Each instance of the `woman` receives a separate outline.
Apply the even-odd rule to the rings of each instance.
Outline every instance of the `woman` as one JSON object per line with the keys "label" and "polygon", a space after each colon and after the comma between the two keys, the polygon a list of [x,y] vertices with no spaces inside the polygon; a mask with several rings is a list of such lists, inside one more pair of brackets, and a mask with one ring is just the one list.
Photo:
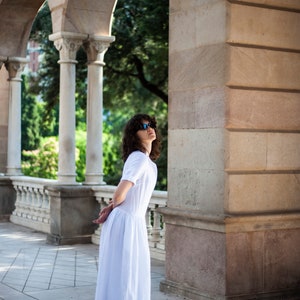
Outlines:
{"label": "woman", "polygon": [[157,137],[156,124],[156,119],[144,114],[137,114],[130,120],[125,127],[123,142],[123,154],[124,166],[121,180],[113,196],[112,201],[106,208],[102,209],[95,223],[103,223],[101,233],[99,255],[99,268],[95,300],[150,300],[151,289],[150,282],[150,257],[146,224],[145,219],[145,214],[153,191],[157,180],[157,169],[156,164],[152,161],[158,158],[159,154],[160,141]]}

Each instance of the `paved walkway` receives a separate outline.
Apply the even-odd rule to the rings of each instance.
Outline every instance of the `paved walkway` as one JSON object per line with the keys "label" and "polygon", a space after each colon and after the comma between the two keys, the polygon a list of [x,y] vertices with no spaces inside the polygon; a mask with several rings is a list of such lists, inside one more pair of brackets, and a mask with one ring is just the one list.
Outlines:
{"label": "paved walkway", "polygon": [[[45,244],[46,235],[21,226],[16,225],[8,222],[4,222],[0,224],[0,299],[11,300],[30,300],[34,299],[43,300],[65,300],[69,299],[76,300],[93,300],[95,291],[98,262],[98,246],[92,244],[65,246],[56,246]],[[184,299],[174,296],[166,295],[159,291],[159,283],[164,277],[164,263],[157,260],[152,260],[152,289],[151,300],[177,300]]]}

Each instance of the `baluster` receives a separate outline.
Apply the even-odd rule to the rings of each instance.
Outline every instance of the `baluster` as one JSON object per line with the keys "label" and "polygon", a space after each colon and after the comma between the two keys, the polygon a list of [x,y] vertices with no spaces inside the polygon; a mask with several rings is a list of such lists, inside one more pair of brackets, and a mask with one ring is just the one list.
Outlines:
{"label": "baluster", "polygon": [[24,186],[22,186],[22,193],[23,197],[22,197],[23,199],[22,204],[23,202],[22,213],[22,218],[27,218],[28,210],[28,202],[29,204],[28,195],[28,188]]}
{"label": "baluster", "polygon": [[32,195],[31,200],[32,198],[31,207],[31,216],[32,220],[37,221],[38,219],[38,188],[32,188],[32,193],[31,193]]}
{"label": "baluster", "polygon": [[149,206],[146,212],[146,225],[148,236],[148,240],[150,240],[151,236],[152,227],[151,222],[151,209]]}
{"label": "baluster", "polygon": [[34,195],[34,189],[33,187],[29,187],[28,190],[28,194],[27,198],[28,202],[27,209],[27,217],[28,219],[32,219],[33,218],[34,210],[35,209],[34,206],[34,200],[35,202]]}
{"label": "baluster", "polygon": [[50,201],[48,193],[49,192],[43,189],[42,207],[43,215],[43,222],[47,224],[51,223],[50,222]]}
{"label": "baluster", "polygon": [[14,188],[16,192],[16,196],[15,209],[12,214],[15,216],[20,216],[20,213],[22,205],[22,194],[20,190],[20,187],[16,185],[15,187],[14,185]]}
{"label": "baluster", "polygon": [[37,218],[38,220],[41,214],[42,201],[43,195],[43,188],[39,187],[36,190],[36,194],[37,198],[36,199],[37,201],[36,204]]}
{"label": "baluster", "polygon": [[160,239],[158,243],[157,244],[157,248],[161,250],[165,250],[165,227],[164,218],[162,214],[161,217],[161,221],[162,227],[160,231]]}
{"label": "baluster", "polygon": [[152,236],[151,240],[156,244],[160,239],[160,228],[161,230],[160,223],[160,215],[157,211],[156,209],[158,206],[159,205],[155,205],[155,208],[153,212],[153,221]]}

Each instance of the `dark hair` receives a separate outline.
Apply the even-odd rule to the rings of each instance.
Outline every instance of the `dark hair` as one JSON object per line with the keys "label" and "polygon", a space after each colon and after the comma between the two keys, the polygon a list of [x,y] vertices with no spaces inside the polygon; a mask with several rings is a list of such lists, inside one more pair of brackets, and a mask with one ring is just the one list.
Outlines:
{"label": "dark hair", "polygon": [[123,152],[122,156],[124,163],[129,155],[134,151],[138,150],[145,153],[146,151],[139,138],[137,135],[137,132],[140,128],[142,121],[147,121],[154,125],[154,129],[156,134],[156,139],[152,143],[152,147],[151,152],[149,156],[152,160],[156,160],[160,154],[160,146],[161,144],[159,134],[156,127],[156,122],[155,117],[151,117],[146,114],[137,114],[130,119],[127,123],[124,129],[122,148]]}

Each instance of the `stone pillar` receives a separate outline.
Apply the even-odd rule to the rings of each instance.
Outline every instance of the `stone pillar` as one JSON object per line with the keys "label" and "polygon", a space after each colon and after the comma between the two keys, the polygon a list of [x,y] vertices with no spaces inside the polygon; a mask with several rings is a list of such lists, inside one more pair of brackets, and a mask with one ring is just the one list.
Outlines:
{"label": "stone pillar", "polygon": [[170,6],[169,81],[168,194],[167,208],[162,210],[166,224],[166,280],[161,283],[161,289],[166,292],[174,292],[192,299],[295,299],[300,293],[299,283],[300,273],[299,247],[300,243],[300,83],[300,39],[294,38],[300,35],[299,2],[275,1],[238,1],[171,1]]}
{"label": "stone pillar", "polygon": [[59,155],[58,178],[58,182],[66,184],[75,184],[76,182],[75,142],[75,82],[76,70],[75,66],[77,62],[76,59],[76,54],[83,41],[88,36],[81,34],[63,32],[59,32],[49,36],[49,39],[53,41],[60,54],[60,59],[58,62],[60,65],[60,95],[59,118]]}
{"label": "stone pillar", "polygon": [[102,121],[103,99],[103,68],[104,64],[103,59],[105,52],[109,46],[114,40],[114,37],[108,36],[96,36],[91,38],[85,43],[85,47],[88,58],[88,82],[87,105],[87,133],[86,156],[86,165],[85,184],[92,185],[104,184],[103,179],[103,167],[102,158],[103,154],[102,141]]}
{"label": "stone pillar", "polygon": [[50,232],[47,236],[47,243],[58,245],[91,243],[91,237],[97,226],[91,222],[96,216],[99,209],[99,205],[95,198],[94,193],[90,187],[82,186],[52,186],[46,187],[50,200]]}
{"label": "stone pillar", "polygon": [[23,58],[9,58],[5,64],[9,74],[10,89],[9,96],[8,135],[7,163],[7,169],[6,174],[10,176],[18,175],[22,175],[21,168],[21,81],[22,81],[20,76],[25,66],[28,61]]}
{"label": "stone pillar", "polygon": [[7,70],[3,66],[7,60],[7,57],[0,56],[0,146],[0,176],[5,174],[7,169],[7,152],[8,130],[8,117],[9,97],[9,83],[7,80]]}

